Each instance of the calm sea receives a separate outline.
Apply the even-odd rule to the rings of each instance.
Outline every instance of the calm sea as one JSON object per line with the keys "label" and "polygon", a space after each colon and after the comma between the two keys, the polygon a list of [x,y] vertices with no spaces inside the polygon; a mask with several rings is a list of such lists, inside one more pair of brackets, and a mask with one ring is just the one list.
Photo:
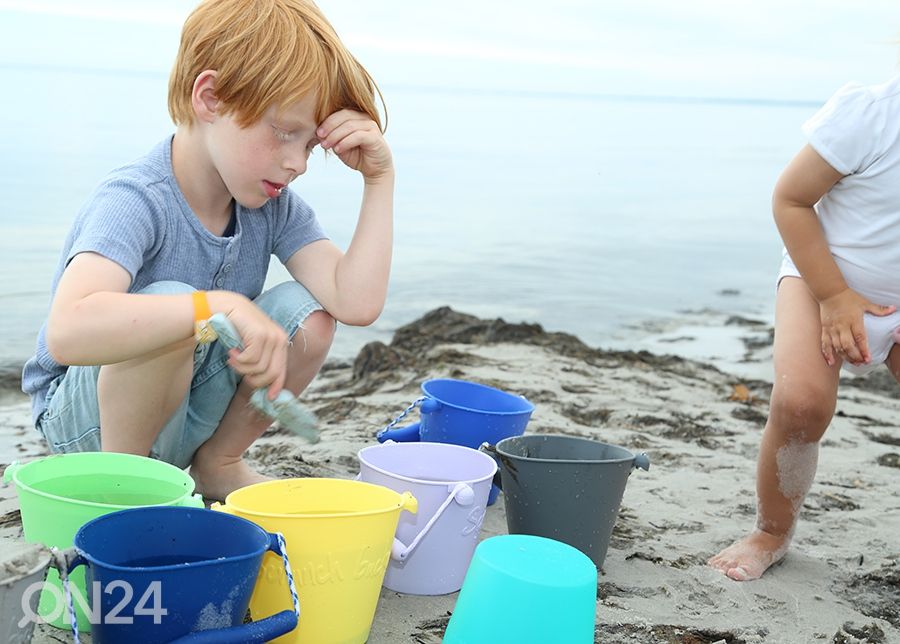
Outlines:
{"label": "calm sea", "polygon": [[[395,328],[440,305],[483,316],[541,323],[549,329],[569,331],[596,346],[627,346],[636,340],[643,322],[673,320],[703,311],[771,318],[774,277],[780,257],[780,244],[770,214],[770,193],[779,171],[803,142],[798,125],[817,109],[814,103],[702,100],[384,85],[390,120],[388,132],[397,167],[395,256],[388,302],[380,321],[367,329],[341,328],[332,354],[349,358],[369,339],[388,339]],[[0,104],[0,361],[21,364],[31,353],[36,333],[45,315],[52,272],[67,229],[84,198],[108,170],[142,154],[171,131],[165,108],[166,74],[36,65],[0,65],[0,87],[9,88]],[[335,242],[345,247],[353,232],[362,182],[336,159],[319,155],[293,187],[310,203]],[[269,276],[272,283],[287,275],[276,265]]]}

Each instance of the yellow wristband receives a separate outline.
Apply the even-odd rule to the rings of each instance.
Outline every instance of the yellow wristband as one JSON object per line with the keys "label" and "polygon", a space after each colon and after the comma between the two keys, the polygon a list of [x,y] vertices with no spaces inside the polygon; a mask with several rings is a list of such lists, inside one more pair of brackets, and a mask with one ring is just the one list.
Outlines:
{"label": "yellow wristband", "polygon": [[194,308],[194,321],[195,337],[198,343],[203,344],[209,343],[217,339],[217,335],[208,322],[211,315],[211,311],[208,301],[206,291],[198,290],[193,292],[192,296]]}

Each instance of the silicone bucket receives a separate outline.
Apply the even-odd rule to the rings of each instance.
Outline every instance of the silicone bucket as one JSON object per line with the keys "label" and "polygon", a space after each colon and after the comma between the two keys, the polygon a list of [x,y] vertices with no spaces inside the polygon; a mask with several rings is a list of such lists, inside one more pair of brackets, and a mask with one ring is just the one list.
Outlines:
{"label": "silicone bucket", "polygon": [[454,592],[460,589],[468,566],[477,543],[493,478],[498,467],[491,457],[470,448],[440,443],[390,443],[368,447],[359,451],[360,480],[390,488],[398,492],[410,491],[418,501],[418,511],[416,515],[406,514],[400,518],[392,553],[383,584],[387,588],[398,592],[421,595],[436,595]]}
{"label": "silicone bucket", "polygon": [[[213,509],[230,513],[253,521],[267,531],[284,533],[287,543],[287,554],[293,569],[303,613],[296,629],[274,641],[282,643],[361,644],[368,639],[401,510],[416,512],[417,500],[408,492],[400,494],[385,487],[359,481],[319,478],[275,480],[252,485],[230,493],[223,505],[213,504]],[[280,563],[274,555],[266,554],[250,604],[251,615],[268,615],[288,608],[287,589],[280,571]]]}
{"label": "silicone bucket", "polygon": [[571,644],[590,644],[594,643],[597,571],[592,561],[577,549],[554,540],[528,535],[500,535],[484,540],[477,547],[443,640],[443,644],[464,644],[486,642],[499,642],[521,644],[546,644],[552,642]]}
{"label": "silicone bucket", "polygon": [[[146,507],[114,512],[88,522],[77,532],[67,566],[69,571],[86,564],[92,619],[92,641],[96,644],[160,644],[172,642],[198,644],[204,643],[237,644],[268,641],[293,629],[297,625],[298,606],[249,624],[243,622],[264,553],[270,551],[282,555],[281,535],[268,534],[252,522],[204,509],[168,507]],[[285,575],[290,579],[290,569],[285,564]]]}
{"label": "silicone bucket", "polygon": [[[193,495],[194,482],[188,474],[175,466],[149,458],[134,455],[103,452],[86,452],[54,455],[24,464],[12,463],[3,474],[3,483],[13,482],[16,486],[26,541],[63,549],[71,547],[76,531],[90,520],[108,513],[132,507],[160,505],[203,507],[203,499],[198,495]],[[42,617],[59,616],[46,621],[59,628],[71,628],[71,623],[67,611],[61,610],[58,600],[63,595],[58,572],[52,568],[47,574],[47,586],[42,593],[38,612]],[[84,572],[78,569],[71,578],[73,592],[84,594]],[[86,617],[77,602],[78,625],[83,629],[90,627]]]}
{"label": "silicone bucket", "polygon": [[29,544],[19,543],[6,548],[0,556],[0,642],[7,644],[28,644],[32,638],[40,593],[35,584],[39,584],[44,580],[47,569],[51,561],[51,553],[38,544]]}
{"label": "silicone bucket", "polygon": [[[484,442],[495,444],[506,437],[522,435],[535,407],[526,398],[478,383],[452,379],[430,379],[420,385],[424,396],[418,399],[389,425],[377,434],[377,441],[382,442],[389,440],[400,442],[423,441],[450,443],[476,449]],[[401,428],[392,427],[416,406],[419,406],[420,422]],[[493,504],[499,491],[493,488],[488,503]]]}
{"label": "silicone bucket", "polygon": [[481,447],[494,455],[500,466],[500,477],[506,498],[506,518],[509,532],[547,537],[572,545],[589,556],[598,568],[602,568],[628,478],[634,468],[649,469],[649,459],[646,454],[634,455],[626,449],[587,439],[556,435],[533,435],[503,439],[494,448],[487,446]]}

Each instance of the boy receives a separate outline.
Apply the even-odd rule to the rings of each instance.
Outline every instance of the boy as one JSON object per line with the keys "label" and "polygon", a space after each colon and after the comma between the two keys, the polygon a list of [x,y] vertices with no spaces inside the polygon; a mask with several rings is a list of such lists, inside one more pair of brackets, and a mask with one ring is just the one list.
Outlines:
{"label": "boy", "polygon": [[[72,226],[54,280],[51,310],[38,338],[36,355],[24,366],[23,390],[32,396],[34,422],[54,452],[103,450],[148,455],[190,469],[200,493],[221,500],[232,490],[266,479],[244,463],[241,456],[271,422],[248,407],[249,394],[263,386],[272,400],[284,388],[298,395],[318,372],[330,346],[336,321],[367,326],[379,316],[386,294],[392,246],[393,163],[374,102],[374,82],[347,50],[317,7],[307,0],[206,0],[187,18],[169,85],[169,111],[178,129],[145,157],[112,173],[94,192]],[[286,186],[305,171],[309,154],[317,144],[363,175],[364,188],[357,229],[345,254],[324,236],[313,211]],[[226,313],[240,334],[245,350],[228,352],[218,343],[198,343],[195,335],[210,314]],[[295,279],[261,294],[271,253],[277,255]]]}

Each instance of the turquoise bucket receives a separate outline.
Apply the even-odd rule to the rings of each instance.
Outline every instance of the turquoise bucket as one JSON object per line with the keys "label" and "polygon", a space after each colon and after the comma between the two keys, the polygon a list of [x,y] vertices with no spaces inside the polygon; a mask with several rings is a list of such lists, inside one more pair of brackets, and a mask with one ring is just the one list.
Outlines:
{"label": "turquoise bucket", "polygon": [[597,578],[597,570],[590,558],[572,546],[547,538],[528,535],[500,535],[482,541],[476,549],[443,640],[444,644],[498,643],[533,644],[563,643],[568,644],[590,644],[594,643]]}

